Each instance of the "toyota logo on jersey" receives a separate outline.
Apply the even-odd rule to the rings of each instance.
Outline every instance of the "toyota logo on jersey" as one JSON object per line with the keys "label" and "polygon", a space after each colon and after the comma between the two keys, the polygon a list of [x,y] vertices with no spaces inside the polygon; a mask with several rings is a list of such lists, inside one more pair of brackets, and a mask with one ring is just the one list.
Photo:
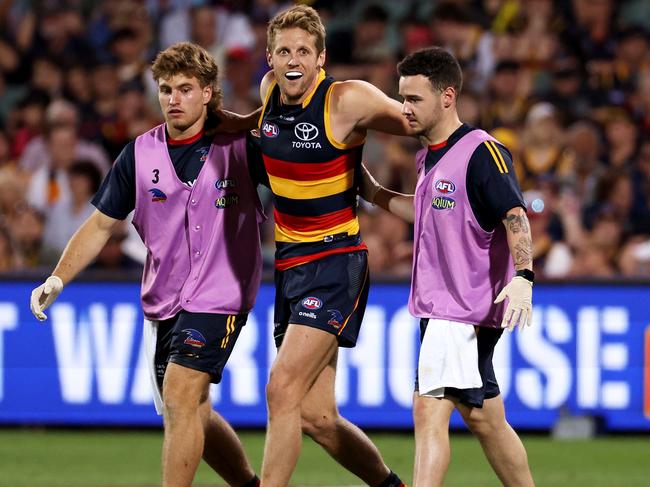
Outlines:
{"label": "toyota logo on jersey", "polygon": [[294,129],[294,133],[298,139],[305,142],[310,141],[316,138],[319,134],[318,128],[312,124],[305,122],[301,122],[296,125]]}

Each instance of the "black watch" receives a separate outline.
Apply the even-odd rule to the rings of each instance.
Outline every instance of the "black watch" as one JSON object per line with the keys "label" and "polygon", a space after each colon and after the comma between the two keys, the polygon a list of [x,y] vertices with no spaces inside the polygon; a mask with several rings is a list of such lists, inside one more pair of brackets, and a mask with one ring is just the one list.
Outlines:
{"label": "black watch", "polygon": [[532,270],[526,269],[520,269],[522,270],[517,270],[515,275],[521,277],[522,277],[532,283],[534,283],[535,278],[535,274]]}

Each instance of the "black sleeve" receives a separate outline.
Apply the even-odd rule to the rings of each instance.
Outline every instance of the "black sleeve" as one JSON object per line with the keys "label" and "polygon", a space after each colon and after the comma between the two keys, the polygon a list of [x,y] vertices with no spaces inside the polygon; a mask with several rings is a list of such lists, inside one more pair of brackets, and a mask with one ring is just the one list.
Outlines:
{"label": "black sleeve", "polygon": [[111,169],[105,178],[99,190],[94,197],[91,202],[98,210],[110,217],[121,220],[125,219],[128,215],[135,207],[135,163],[134,142],[129,142],[124,148],[115,161]]}
{"label": "black sleeve", "polygon": [[511,156],[508,150],[500,144],[490,141],[486,141],[477,148],[470,159],[467,176],[468,199],[478,222],[485,231],[492,231],[497,227],[510,209],[519,206],[526,208],[515,172]]}
{"label": "black sleeve", "polygon": [[261,148],[260,140],[259,136],[255,136],[249,131],[246,138],[246,149],[248,166],[251,178],[255,186],[260,184],[270,188],[269,180],[264,165]]}

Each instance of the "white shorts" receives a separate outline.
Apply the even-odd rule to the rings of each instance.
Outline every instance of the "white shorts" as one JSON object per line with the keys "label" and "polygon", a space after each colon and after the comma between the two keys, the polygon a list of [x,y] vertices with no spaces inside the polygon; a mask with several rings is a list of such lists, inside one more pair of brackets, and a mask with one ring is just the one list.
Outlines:
{"label": "white shorts", "polygon": [[145,319],[144,324],[143,337],[150,381],[152,389],[152,393],[154,400],[154,405],[158,415],[163,415],[163,402],[160,390],[157,383],[156,367],[155,362],[155,356],[157,340],[158,322]]}
{"label": "white shorts", "polygon": [[482,388],[483,383],[479,370],[479,359],[477,334],[473,325],[447,320],[431,318],[428,323],[421,345],[418,366],[418,391],[421,396],[444,397],[446,387],[462,389]]}

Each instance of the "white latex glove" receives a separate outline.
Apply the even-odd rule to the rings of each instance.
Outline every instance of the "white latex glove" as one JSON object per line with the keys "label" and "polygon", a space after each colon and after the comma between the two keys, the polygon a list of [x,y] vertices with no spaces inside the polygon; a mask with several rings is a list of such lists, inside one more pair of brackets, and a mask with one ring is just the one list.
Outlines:
{"label": "white latex glove", "polygon": [[503,289],[494,300],[494,304],[502,302],[507,296],[508,300],[508,304],[506,308],[501,326],[503,328],[507,327],[510,332],[519,324],[521,330],[524,326],[532,324],[532,287],[533,283],[520,276],[515,276]]}
{"label": "white latex glove", "polygon": [[40,322],[48,319],[44,312],[56,299],[63,290],[63,281],[57,276],[50,276],[44,283],[33,290],[31,294],[30,305],[31,310],[34,315]]}
{"label": "white latex glove", "polygon": [[366,167],[363,162],[361,165],[361,176],[360,193],[361,197],[370,203],[374,205],[377,193],[384,187],[380,184],[379,184]]}

